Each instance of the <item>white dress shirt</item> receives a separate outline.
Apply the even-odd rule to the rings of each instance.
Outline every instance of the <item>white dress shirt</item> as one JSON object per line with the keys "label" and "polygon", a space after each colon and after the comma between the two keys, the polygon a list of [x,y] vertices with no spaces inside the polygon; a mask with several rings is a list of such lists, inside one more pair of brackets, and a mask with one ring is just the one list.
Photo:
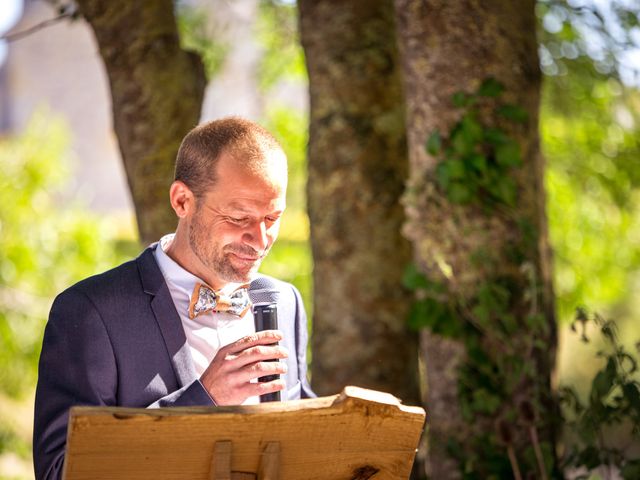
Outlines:
{"label": "white dress shirt", "polygon": [[[207,283],[186,270],[167,255],[165,251],[173,240],[174,234],[163,236],[155,250],[155,258],[168,286],[173,302],[181,320],[196,371],[200,377],[213,359],[220,348],[255,332],[254,318],[250,309],[243,317],[224,312],[208,312],[198,315],[195,319],[190,319],[188,312],[192,294],[197,283]],[[233,292],[241,284],[229,283],[221,290],[226,294]],[[255,396],[247,399],[243,404],[259,404],[259,397]]]}

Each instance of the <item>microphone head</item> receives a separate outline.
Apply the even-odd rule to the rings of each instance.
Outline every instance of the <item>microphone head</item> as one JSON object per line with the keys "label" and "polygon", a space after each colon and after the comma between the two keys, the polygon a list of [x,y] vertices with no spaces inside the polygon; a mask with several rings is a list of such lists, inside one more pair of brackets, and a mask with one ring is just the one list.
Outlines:
{"label": "microphone head", "polygon": [[268,303],[277,303],[280,295],[280,291],[276,282],[272,278],[261,276],[251,282],[248,290],[249,298],[254,305]]}

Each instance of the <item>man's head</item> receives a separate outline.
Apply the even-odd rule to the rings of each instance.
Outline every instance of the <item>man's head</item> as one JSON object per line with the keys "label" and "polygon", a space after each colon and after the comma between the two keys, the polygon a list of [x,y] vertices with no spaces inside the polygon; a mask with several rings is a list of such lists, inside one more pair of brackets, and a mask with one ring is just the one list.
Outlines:
{"label": "man's head", "polygon": [[264,153],[270,151],[282,151],[282,147],[272,134],[261,126],[251,121],[237,117],[230,117],[201,124],[189,132],[183,140],[177,155],[175,173],[175,180],[180,181],[187,185],[196,197],[200,197],[215,184],[218,179],[214,168],[224,151],[235,156],[239,166],[244,167],[251,171],[258,171],[265,166]]}
{"label": "man's head", "polygon": [[200,125],[190,132],[183,141],[178,154],[175,179],[170,191],[171,203],[179,218],[175,239],[169,253],[186,268],[209,283],[216,289],[230,282],[248,282],[255,273],[277,237],[280,219],[285,207],[287,176],[286,158],[279,144],[271,134],[255,123],[239,118],[227,118]]}

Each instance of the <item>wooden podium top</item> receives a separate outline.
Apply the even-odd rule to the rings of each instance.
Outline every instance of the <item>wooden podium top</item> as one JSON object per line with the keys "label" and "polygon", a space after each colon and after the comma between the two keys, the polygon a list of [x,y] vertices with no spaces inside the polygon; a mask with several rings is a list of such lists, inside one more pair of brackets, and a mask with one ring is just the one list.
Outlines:
{"label": "wooden podium top", "polygon": [[[354,387],[346,387],[340,395],[313,399],[229,407],[180,407],[153,409],[137,409],[117,407],[72,407],[70,414],[64,480],[171,479],[208,480],[251,478],[292,480],[381,479],[405,479],[409,476],[426,417],[423,408],[406,406],[390,394]],[[268,465],[277,465],[265,473],[266,455],[270,455]],[[226,461],[230,476],[223,474]]]}

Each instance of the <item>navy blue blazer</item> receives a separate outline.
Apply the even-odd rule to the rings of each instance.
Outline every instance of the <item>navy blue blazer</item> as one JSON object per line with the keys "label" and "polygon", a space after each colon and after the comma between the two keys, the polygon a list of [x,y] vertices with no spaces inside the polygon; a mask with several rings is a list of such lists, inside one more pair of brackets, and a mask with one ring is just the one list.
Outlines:
{"label": "navy blue blazer", "polygon": [[[183,328],[163,276],[155,260],[154,245],[145,250],[138,258],[104,273],[84,280],[61,293],[54,301],[44,335],[36,394],[33,448],[36,479],[61,479],[64,458],[69,407],[77,405],[141,407],[215,405],[199,380],[194,368]],[[284,333],[283,345],[290,351],[285,378],[287,387],[283,397],[289,399],[315,397],[306,378],[307,321],[300,295],[293,285],[273,279],[281,290],[278,302],[279,327]]]}

